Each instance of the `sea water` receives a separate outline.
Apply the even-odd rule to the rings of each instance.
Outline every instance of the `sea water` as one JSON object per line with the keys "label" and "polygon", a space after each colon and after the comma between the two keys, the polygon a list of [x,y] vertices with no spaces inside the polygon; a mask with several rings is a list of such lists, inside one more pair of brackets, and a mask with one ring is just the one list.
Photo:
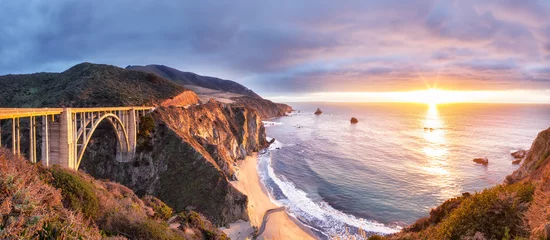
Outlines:
{"label": "sea water", "polygon": [[[258,169],[262,180],[274,201],[287,207],[289,213],[305,225],[309,227],[321,238],[378,233],[391,233],[423,216],[428,215],[429,210],[447,199],[469,192],[479,191],[503,182],[504,178],[519,166],[512,164],[511,152],[520,149],[528,149],[538,132],[550,127],[550,105],[490,104],[453,104],[435,105],[392,103],[289,103],[296,111],[289,116],[272,119],[265,123],[268,136],[277,140],[261,154]],[[477,157],[488,157],[489,163],[486,167],[475,163],[471,160]],[[357,117],[360,123],[350,124],[350,117]],[[318,115],[313,114],[320,107],[324,114]]]}

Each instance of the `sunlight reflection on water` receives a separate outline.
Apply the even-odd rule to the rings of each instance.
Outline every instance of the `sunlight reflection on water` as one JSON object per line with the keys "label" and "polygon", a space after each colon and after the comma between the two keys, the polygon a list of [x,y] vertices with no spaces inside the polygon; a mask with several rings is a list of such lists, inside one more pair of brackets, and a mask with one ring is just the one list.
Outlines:
{"label": "sunlight reflection on water", "polygon": [[421,168],[425,173],[431,175],[431,178],[427,179],[426,183],[430,185],[440,187],[439,197],[444,199],[453,197],[460,193],[462,189],[457,183],[452,180],[452,166],[448,164],[448,143],[445,134],[445,124],[439,116],[437,105],[431,104],[428,109],[425,118],[423,122],[424,126],[424,138],[426,141],[423,150],[426,156],[425,164]]}

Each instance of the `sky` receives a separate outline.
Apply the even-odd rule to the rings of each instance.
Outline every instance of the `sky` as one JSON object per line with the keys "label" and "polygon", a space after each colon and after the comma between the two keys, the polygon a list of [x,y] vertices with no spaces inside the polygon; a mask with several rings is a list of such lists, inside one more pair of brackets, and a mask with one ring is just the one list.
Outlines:
{"label": "sky", "polygon": [[503,94],[500,98],[526,93],[525,100],[550,101],[550,0],[340,0],[313,0],[309,1],[289,0],[268,1],[246,0],[225,1],[149,0],[102,0],[88,1],[66,0],[0,0],[0,75],[11,73],[59,72],[81,62],[105,63],[123,67],[131,65],[162,64],[186,71],[234,80],[265,96],[277,99],[326,99],[350,92],[367,100],[368,93],[417,91],[433,87],[455,91],[496,91]]}

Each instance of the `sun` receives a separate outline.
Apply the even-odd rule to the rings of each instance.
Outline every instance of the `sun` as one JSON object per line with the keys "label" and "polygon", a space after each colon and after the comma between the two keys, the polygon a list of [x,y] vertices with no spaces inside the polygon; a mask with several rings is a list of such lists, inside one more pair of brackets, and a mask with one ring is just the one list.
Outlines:
{"label": "sun", "polygon": [[431,105],[434,105],[444,103],[452,102],[453,100],[452,94],[448,91],[443,90],[435,88],[429,88],[428,90],[412,91],[408,97],[410,102],[416,102],[423,103]]}
{"label": "sun", "polygon": [[425,92],[425,103],[432,105],[434,105],[444,103],[449,101],[448,96],[445,91],[438,89],[434,88],[431,88],[426,91]]}

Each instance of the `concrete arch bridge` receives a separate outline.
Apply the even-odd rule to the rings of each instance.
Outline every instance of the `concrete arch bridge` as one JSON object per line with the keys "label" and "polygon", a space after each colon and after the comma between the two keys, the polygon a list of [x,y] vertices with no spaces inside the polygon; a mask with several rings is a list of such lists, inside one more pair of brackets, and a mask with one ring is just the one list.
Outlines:
{"label": "concrete arch bridge", "polygon": [[[0,128],[0,147],[10,147],[15,155],[21,155],[21,137],[22,121],[28,128],[28,151],[29,161],[38,162],[37,139],[37,131],[41,132],[40,161],[47,166],[55,164],[72,169],[78,169],[86,148],[99,124],[106,121],[112,125],[118,139],[116,160],[121,161],[128,161],[135,155],[138,128],[140,116],[144,116],[148,112],[153,111],[155,107],[101,107],[99,108],[0,108],[0,126],[7,121],[11,121],[11,131]],[[11,141],[2,142],[2,135],[6,136],[11,133]]]}

